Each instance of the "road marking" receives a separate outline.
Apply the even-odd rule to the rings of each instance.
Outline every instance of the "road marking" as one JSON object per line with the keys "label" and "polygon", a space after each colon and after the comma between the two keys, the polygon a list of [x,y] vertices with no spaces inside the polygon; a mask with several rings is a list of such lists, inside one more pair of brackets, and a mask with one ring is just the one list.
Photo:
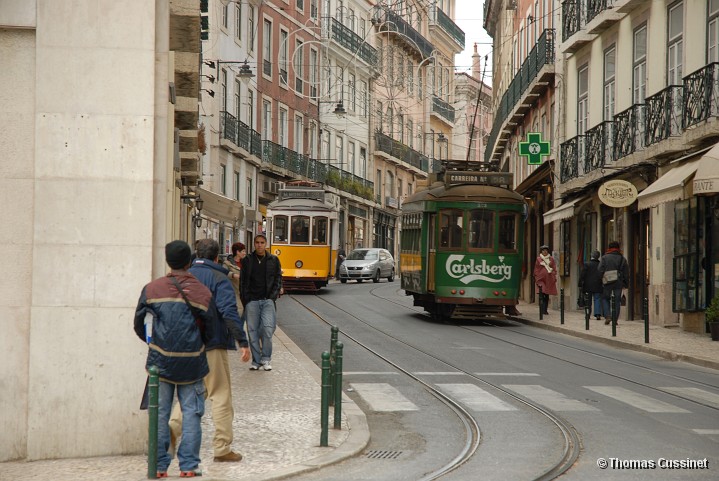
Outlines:
{"label": "road marking", "polygon": [[458,371],[452,371],[450,372],[415,372],[412,374],[419,376],[430,376],[434,375],[451,376],[459,376],[468,375],[467,373]]}
{"label": "road marking", "polygon": [[598,411],[595,407],[586,404],[576,400],[570,399],[560,393],[539,385],[506,385],[505,383],[504,387],[513,391],[529,399],[556,411]]}
{"label": "road marking", "polygon": [[473,375],[480,376],[526,376],[530,377],[535,376],[540,376],[536,373],[524,373],[518,372],[514,373],[510,372],[477,372]]}
{"label": "road marking", "polygon": [[719,429],[693,429],[692,431],[698,434],[703,435],[719,435]]}
{"label": "road marking", "polygon": [[633,406],[644,411],[658,413],[688,413],[689,411],[653,398],[636,393],[627,389],[615,386],[584,386],[585,388],[616,400]]}
{"label": "road marking", "polygon": [[420,409],[400,393],[397,389],[386,383],[350,383],[350,385],[362,398],[370,407],[373,411],[380,412],[409,411],[416,411]]}
{"label": "road marking", "polygon": [[390,371],[385,372],[377,371],[351,371],[347,372],[343,372],[343,376],[354,375],[396,375],[400,374],[398,372]]}
{"label": "road marking", "polygon": [[436,386],[450,395],[455,397],[469,408],[475,411],[515,411],[517,408],[501,400],[493,395],[473,384],[437,384]]}
{"label": "road marking", "polygon": [[719,408],[719,395],[709,392],[699,388],[694,388],[666,387],[661,389],[695,400],[705,402]]}

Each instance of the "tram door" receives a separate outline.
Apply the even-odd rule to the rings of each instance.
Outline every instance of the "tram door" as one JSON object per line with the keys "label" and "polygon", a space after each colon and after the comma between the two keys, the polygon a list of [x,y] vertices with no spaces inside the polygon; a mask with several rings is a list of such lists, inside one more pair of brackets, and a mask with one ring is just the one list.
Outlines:
{"label": "tram door", "polygon": [[427,259],[428,264],[427,267],[427,291],[431,292],[435,292],[435,274],[436,240],[436,214],[431,214],[429,217],[429,226],[427,232],[427,250],[428,254]]}

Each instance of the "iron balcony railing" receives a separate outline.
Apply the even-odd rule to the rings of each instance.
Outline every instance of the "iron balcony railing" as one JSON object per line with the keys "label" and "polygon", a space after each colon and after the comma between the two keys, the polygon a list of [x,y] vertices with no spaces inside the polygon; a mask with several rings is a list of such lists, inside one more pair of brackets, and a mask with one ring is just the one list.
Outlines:
{"label": "iron balcony railing", "polygon": [[614,127],[614,121],[605,121],[586,131],[585,138],[584,173],[588,173],[601,168],[610,163],[612,159],[613,151],[612,147]]}
{"label": "iron balcony railing", "polygon": [[332,165],[326,165],[327,171],[326,180],[326,184],[354,195],[362,197],[368,200],[374,200],[374,183],[356,175]]}
{"label": "iron balcony railing", "polygon": [[404,144],[393,139],[387,135],[381,132],[375,132],[375,145],[377,150],[384,152],[412,166],[425,172],[429,173],[429,158],[417,151]]}
{"label": "iron balcony railing", "polygon": [[368,44],[358,35],[335,18],[331,17],[323,17],[323,29],[324,37],[333,40],[353,54],[355,54],[368,65],[376,66],[377,62],[377,53],[376,49]]}
{"label": "iron balcony railing", "polygon": [[515,76],[499,102],[485,152],[485,161],[491,160],[497,137],[508,117],[522,97],[526,90],[536,78],[543,67],[555,63],[555,29],[545,29],[539,39],[523,62],[519,71]]}
{"label": "iron balcony railing", "polygon": [[646,112],[645,145],[648,146],[666,139],[672,136],[679,135],[682,129],[683,95],[683,86],[679,85],[671,85],[656,94],[646,98]]}
{"label": "iron balcony railing", "polygon": [[231,141],[238,147],[243,149],[253,155],[261,158],[261,145],[259,133],[252,129],[245,123],[236,119],[233,115],[226,111],[220,111],[220,117],[221,123],[220,128],[223,139]]}
{"label": "iron balcony railing", "polygon": [[713,62],[683,78],[683,97],[684,107],[683,111],[682,124],[685,129],[706,120],[711,117],[719,115],[719,62]]}
{"label": "iron balcony railing", "polygon": [[579,167],[580,151],[583,150],[583,136],[579,135],[565,142],[560,145],[560,181],[564,183],[576,178],[579,176]]}
{"label": "iron balcony railing", "polygon": [[586,22],[589,23],[602,12],[610,8],[611,8],[611,2],[608,0],[586,0],[587,3],[586,8]]}
{"label": "iron balcony railing", "polygon": [[615,115],[614,122],[613,159],[618,160],[644,148],[644,130],[645,108],[645,104],[635,104],[629,108]]}
{"label": "iron balcony railing", "polygon": [[565,41],[580,30],[585,23],[583,12],[585,5],[585,0],[567,0],[562,3],[562,41]]}
{"label": "iron balcony railing", "polygon": [[441,9],[436,6],[434,3],[431,7],[430,23],[437,25],[448,34],[451,38],[455,40],[460,47],[464,50],[465,44],[465,34],[453,20]]}
{"label": "iron balcony railing", "polygon": [[442,117],[452,123],[454,123],[455,119],[455,109],[447,102],[437,96],[433,96],[432,107],[432,112],[439,114]]}
{"label": "iron balcony railing", "polygon": [[425,59],[430,57],[434,49],[431,43],[400,16],[385,6],[375,5],[372,21],[380,31],[387,32],[396,32],[401,34],[399,40],[403,41],[409,45],[419,53]]}

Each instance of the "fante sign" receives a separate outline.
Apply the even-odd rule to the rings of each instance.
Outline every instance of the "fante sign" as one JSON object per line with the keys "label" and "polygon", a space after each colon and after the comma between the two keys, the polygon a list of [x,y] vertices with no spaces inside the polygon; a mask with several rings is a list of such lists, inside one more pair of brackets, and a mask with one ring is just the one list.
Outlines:
{"label": "fante sign", "polygon": [[611,180],[601,185],[599,189],[598,194],[600,201],[607,206],[616,208],[630,206],[637,198],[638,192],[635,186],[630,182],[622,180]]}

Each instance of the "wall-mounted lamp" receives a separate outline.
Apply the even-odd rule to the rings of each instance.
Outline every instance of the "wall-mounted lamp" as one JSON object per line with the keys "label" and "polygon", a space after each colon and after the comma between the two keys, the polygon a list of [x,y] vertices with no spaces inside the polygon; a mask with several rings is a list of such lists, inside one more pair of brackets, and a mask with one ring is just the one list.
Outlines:
{"label": "wall-mounted lamp", "polygon": [[255,75],[252,71],[247,59],[243,61],[230,61],[216,60],[218,61],[210,60],[204,61],[203,64],[213,69],[216,69],[216,73],[215,77],[219,78],[219,70],[221,64],[241,64],[240,68],[238,73],[236,73],[236,78],[242,80],[246,80],[255,77]]}
{"label": "wall-mounted lamp", "polygon": [[346,115],[346,111],[343,105],[343,101],[341,99],[337,104],[335,109],[334,112],[338,117],[342,118]]}
{"label": "wall-mounted lamp", "polygon": [[254,74],[251,70],[248,64],[247,60],[245,60],[241,66],[239,71],[236,76],[239,79],[249,79],[253,77],[254,77]]}
{"label": "wall-mounted lamp", "polygon": [[195,206],[197,210],[197,214],[193,214],[193,215],[192,219],[195,226],[195,227],[200,228],[202,224],[201,212],[203,207],[204,202],[198,194],[195,201]]}

